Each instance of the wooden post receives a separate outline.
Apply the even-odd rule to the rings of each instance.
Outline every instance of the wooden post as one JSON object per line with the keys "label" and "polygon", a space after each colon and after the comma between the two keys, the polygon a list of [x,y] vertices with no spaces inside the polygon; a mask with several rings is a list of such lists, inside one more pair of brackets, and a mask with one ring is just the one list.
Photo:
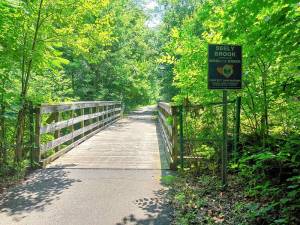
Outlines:
{"label": "wooden post", "polygon": [[[90,116],[93,112],[93,108],[88,108],[88,113]],[[93,123],[93,119],[88,119],[87,121],[87,125],[89,125]],[[92,130],[90,131],[86,131],[84,134],[84,136],[88,135],[91,131],[92,132]]]}
{"label": "wooden post", "polygon": [[178,107],[174,106],[171,106],[172,116],[173,120],[172,129],[172,148],[172,155],[173,163],[170,167],[172,168],[170,169],[176,170],[177,168],[176,169],[178,162],[178,152],[179,148],[178,143],[178,117],[177,119],[178,113]]}
{"label": "wooden post", "polygon": [[103,127],[104,116],[103,111],[104,113],[104,107],[103,106],[99,106],[99,109],[102,114],[101,117],[99,117],[100,122],[101,120],[100,127]]}
{"label": "wooden post", "polygon": [[[105,120],[109,119],[108,118],[109,116],[108,109],[109,111],[109,105],[106,105],[105,108]],[[107,123],[107,121],[103,124],[106,125]]]}
{"label": "wooden post", "polygon": [[[96,108],[96,113],[99,113],[100,112],[100,108],[98,105]],[[98,115],[96,118],[96,123],[99,123],[100,119],[100,118]],[[100,127],[100,123],[95,129],[95,130],[99,128]]]}
{"label": "wooden post", "polygon": [[[113,111],[114,107],[114,105],[112,105],[111,104],[110,109],[112,112],[110,113],[110,117],[113,117],[114,113]],[[113,119],[110,119],[109,122],[110,124]]]}
{"label": "wooden post", "polygon": [[[73,134],[75,129],[75,125],[73,124],[70,128],[70,132]],[[74,118],[75,116],[75,112],[73,109],[71,112],[71,118]],[[72,141],[72,144],[75,140],[74,135],[71,141]]]}
{"label": "wooden post", "polygon": [[[59,112],[54,112],[54,116],[55,122],[56,123],[60,121],[61,113]],[[54,134],[54,138],[57,139],[60,137],[60,132],[61,134],[60,130],[56,130]],[[55,151],[59,151],[60,150],[60,146],[57,146],[55,149]]]}
{"label": "wooden post", "polygon": [[[84,121],[83,119],[80,123],[80,129],[84,127]],[[83,116],[84,116],[84,110],[82,107],[80,110],[80,115]],[[84,137],[84,133],[83,132],[80,136],[81,138]]]}
{"label": "wooden post", "polygon": [[120,106],[121,108],[121,112],[120,113],[122,118],[124,114],[125,106],[123,102],[122,102]]}
{"label": "wooden post", "polygon": [[37,107],[35,110],[35,128],[34,143],[33,156],[33,160],[35,163],[39,163],[41,159],[40,148],[41,145],[40,140],[40,134],[41,120],[41,116],[40,107]]}
{"label": "wooden post", "polygon": [[[89,115],[93,114],[93,108],[91,108],[93,107],[89,108]],[[92,124],[93,124],[94,120],[92,117],[89,121],[89,125]],[[93,131],[92,129],[90,132],[87,133],[89,133]]]}
{"label": "wooden post", "polygon": [[[112,112],[108,112],[108,120],[107,124],[111,123],[110,122],[110,119]],[[112,110],[112,105],[109,105],[108,107],[108,111]]]}
{"label": "wooden post", "polygon": [[117,115],[117,111],[116,110],[118,106],[117,103],[115,103],[113,108],[114,110],[113,114],[114,118],[114,120],[118,119],[115,117]]}

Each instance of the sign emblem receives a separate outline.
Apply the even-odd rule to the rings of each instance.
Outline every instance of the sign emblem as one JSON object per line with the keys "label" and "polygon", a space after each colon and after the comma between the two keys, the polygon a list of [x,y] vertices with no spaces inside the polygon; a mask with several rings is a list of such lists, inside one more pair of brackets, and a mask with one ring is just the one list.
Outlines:
{"label": "sign emblem", "polygon": [[224,77],[228,78],[232,75],[234,71],[233,70],[233,65],[226,64],[222,67],[217,67],[217,71],[219,74],[224,76]]}

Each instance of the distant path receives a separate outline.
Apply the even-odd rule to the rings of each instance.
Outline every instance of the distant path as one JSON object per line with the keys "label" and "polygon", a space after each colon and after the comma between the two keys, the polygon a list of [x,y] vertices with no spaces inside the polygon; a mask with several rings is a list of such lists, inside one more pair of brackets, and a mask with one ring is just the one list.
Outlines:
{"label": "distant path", "polygon": [[156,225],[169,225],[169,208],[165,200],[166,188],[161,185],[161,176],[168,173],[168,165],[162,148],[155,121],[153,117],[155,107],[144,107],[119,121],[112,126],[100,132],[51,164],[47,169],[37,171],[23,184],[13,188],[0,198],[0,225],[22,224],[27,225],[121,225],[127,224]]}

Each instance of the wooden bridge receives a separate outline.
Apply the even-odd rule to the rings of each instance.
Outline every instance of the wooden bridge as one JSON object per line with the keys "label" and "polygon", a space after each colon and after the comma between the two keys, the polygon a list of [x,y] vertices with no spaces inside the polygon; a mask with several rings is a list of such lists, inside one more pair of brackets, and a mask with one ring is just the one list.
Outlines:
{"label": "wooden bridge", "polygon": [[166,201],[165,195],[166,189],[161,182],[162,176],[170,173],[170,165],[174,167],[178,159],[178,145],[177,116],[174,117],[172,124],[168,123],[168,117],[176,114],[176,107],[171,107],[165,103],[159,103],[158,106],[144,107],[124,117],[121,102],[78,102],[76,103],[49,105],[40,105],[34,110],[33,127],[31,136],[34,143],[32,150],[32,159],[45,168],[36,172],[24,183],[8,191],[0,201],[0,224],[8,225],[13,224],[70,224],[74,225],[79,224],[115,225],[126,224],[151,224],[166,225],[170,223],[169,213],[171,208]]}
{"label": "wooden bridge", "polygon": [[[141,111],[137,111],[127,117],[122,119],[123,115],[122,102],[104,101],[96,102],[81,102],[58,104],[45,104],[35,107],[33,116],[32,137],[33,142],[32,149],[32,158],[43,167],[55,160],[78,145],[76,149],[63,158],[70,163],[76,162],[76,158],[73,162],[70,157],[93,158],[96,153],[99,161],[91,163],[93,167],[102,168],[108,168],[112,167],[111,162],[119,162],[121,168],[160,168],[153,165],[149,162],[139,166],[137,163],[141,162],[137,157],[141,156],[140,150],[141,146],[150,150],[154,148],[154,152],[158,152],[158,146],[161,144],[168,161],[168,167],[174,163],[178,157],[178,144],[177,117],[175,116],[172,124],[167,123],[167,118],[177,113],[177,107],[171,107],[166,103],[160,102],[157,107],[158,110],[156,114],[154,108],[145,108]],[[157,127],[153,128],[153,120],[155,115],[157,115]],[[158,144],[157,135],[162,138],[162,142]],[[107,132],[98,133],[108,127],[110,127]],[[152,159],[149,155],[145,155],[145,159]],[[58,160],[57,163],[66,164],[62,160]],[[126,159],[132,161],[130,165],[129,161],[125,163]],[[167,168],[165,162],[163,168]],[[79,164],[84,167],[88,165]],[[139,149],[136,153],[134,149]],[[112,166],[118,168],[118,165]],[[84,143],[87,139],[91,139]],[[105,155],[98,155],[101,153]]]}

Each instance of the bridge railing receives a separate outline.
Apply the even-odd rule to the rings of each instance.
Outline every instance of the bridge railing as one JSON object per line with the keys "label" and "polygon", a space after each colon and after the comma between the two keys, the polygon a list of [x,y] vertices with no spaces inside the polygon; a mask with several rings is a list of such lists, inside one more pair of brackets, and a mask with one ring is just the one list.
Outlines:
{"label": "bridge railing", "polygon": [[39,163],[43,167],[49,163],[89,138],[101,130],[113,123],[122,116],[122,103],[118,101],[96,101],[92,102],[79,102],[55,104],[41,104],[33,109],[34,115],[34,127],[34,138],[34,144],[32,153],[34,161]]}
{"label": "bridge railing", "polygon": [[162,102],[158,102],[157,109],[158,107],[158,119],[162,140],[163,138],[164,145],[169,155],[170,161],[171,159],[170,166],[173,169],[177,169],[175,168],[176,166],[178,161],[179,151],[179,146],[178,117],[178,113],[179,107],[177,106],[172,106],[168,103]]}

